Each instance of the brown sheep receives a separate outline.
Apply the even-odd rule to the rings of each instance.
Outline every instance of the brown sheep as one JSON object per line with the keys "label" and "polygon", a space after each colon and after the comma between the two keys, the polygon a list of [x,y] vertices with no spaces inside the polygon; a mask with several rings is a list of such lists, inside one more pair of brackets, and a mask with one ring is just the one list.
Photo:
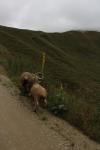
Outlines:
{"label": "brown sheep", "polygon": [[38,83],[41,78],[37,75],[35,74],[33,74],[29,72],[23,72],[21,75],[20,79],[21,85],[21,86],[24,91],[25,92],[29,93],[30,89],[34,83]]}
{"label": "brown sheep", "polygon": [[45,105],[43,104],[47,105],[47,92],[45,88],[39,84],[37,83],[33,84],[33,86],[31,88],[30,93],[30,97],[31,95],[33,100],[34,106],[34,111],[38,111],[37,110],[40,104],[41,105]]}

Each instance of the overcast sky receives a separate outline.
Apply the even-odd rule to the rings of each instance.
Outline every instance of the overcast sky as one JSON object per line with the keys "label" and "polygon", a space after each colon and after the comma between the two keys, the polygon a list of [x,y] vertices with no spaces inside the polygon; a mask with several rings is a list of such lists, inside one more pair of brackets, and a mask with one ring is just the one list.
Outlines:
{"label": "overcast sky", "polygon": [[0,25],[11,26],[13,27],[24,28],[35,30],[40,30],[48,32],[61,32],[69,30],[75,30],[79,29],[86,30],[99,30],[100,32],[100,0],[0,0]]}

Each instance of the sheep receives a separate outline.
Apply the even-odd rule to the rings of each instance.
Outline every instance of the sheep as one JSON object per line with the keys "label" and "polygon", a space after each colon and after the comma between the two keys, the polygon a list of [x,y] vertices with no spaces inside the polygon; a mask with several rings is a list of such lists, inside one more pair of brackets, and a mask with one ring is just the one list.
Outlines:
{"label": "sheep", "polygon": [[24,92],[28,92],[29,91],[28,87],[28,83],[32,78],[32,74],[29,72],[23,72],[20,77],[21,87],[24,91]]}
{"label": "sheep", "polygon": [[43,75],[40,73],[33,73],[35,74],[28,72],[23,72],[21,75],[20,79],[21,83],[21,86],[24,91],[25,92],[29,93],[30,89],[34,83],[40,83],[43,78]]}
{"label": "sheep", "polygon": [[32,97],[34,106],[34,111],[36,112],[39,107],[39,105],[45,105],[43,104],[47,105],[47,92],[45,88],[38,83],[37,83],[33,84],[33,85],[30,90],[30,96]]}

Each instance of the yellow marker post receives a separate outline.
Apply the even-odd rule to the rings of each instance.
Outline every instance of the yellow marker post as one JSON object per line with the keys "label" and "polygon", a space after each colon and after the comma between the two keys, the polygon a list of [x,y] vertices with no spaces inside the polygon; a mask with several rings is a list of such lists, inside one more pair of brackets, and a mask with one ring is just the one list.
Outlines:
{"label": "yellow marker post", "polygon": [[46,53],[44,51],[42,54],[42,68],[41,72],[44,73],[44,69],[46,58]]}

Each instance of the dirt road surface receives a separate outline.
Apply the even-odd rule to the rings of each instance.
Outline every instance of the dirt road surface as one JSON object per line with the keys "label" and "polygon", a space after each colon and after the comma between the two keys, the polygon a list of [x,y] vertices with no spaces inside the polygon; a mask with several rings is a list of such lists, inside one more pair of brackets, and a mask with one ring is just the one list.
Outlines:
{"label": "dirt road surface", "polygon": [[[38,115],[30,110],[29,108],[24,106],[21,102],[17,92],[10,80],[6,77],[2,75],[0,75],[0,150],[100,150],[100,145],[92,141],[82,134],[77,130],[64,121],[57,118],[53,116],[46,112],[40,113],[40,115]],[[46,119],[43,122],[43,120],[44,115]]]}

